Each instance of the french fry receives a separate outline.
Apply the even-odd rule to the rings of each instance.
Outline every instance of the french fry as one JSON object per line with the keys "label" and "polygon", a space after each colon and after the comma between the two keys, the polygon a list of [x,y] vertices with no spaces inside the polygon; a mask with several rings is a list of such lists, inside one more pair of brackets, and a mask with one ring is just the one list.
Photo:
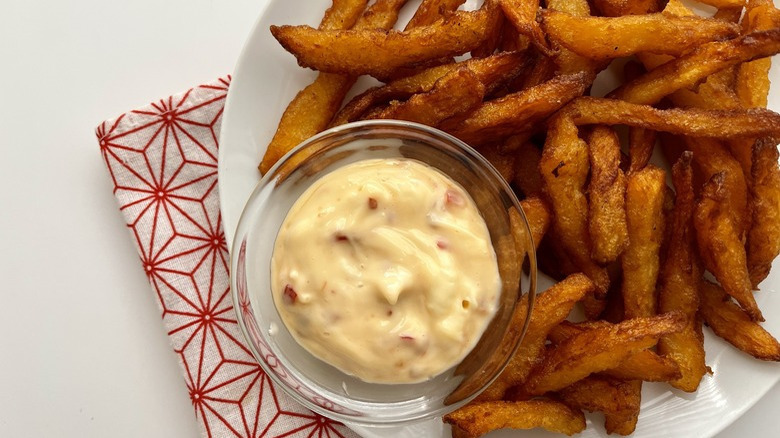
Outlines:
{"label": "french fry", "polygon": [[[553,46],[557,51],[557,56],[553,57],[557,68],[557,74],[570,74],[578,72],[586,72],[590,73],[589,82],[594,81],[596,72],[602,67],[599,63],[583,57],[569,50],[554,43]],[[591,15],[590,6],[587,0],[547,0],[546,5],[548,10],[553,10],[583,17]]]}
{"label": "french fry", "polygon": [[[355,82],[355,77],[336,74],[320,73],[314,82],[299,92],[284,111],[276,131],[258,167],[261,173],[265,174],[281,157],[303,141],[325,129],[342,102],[346,94]],[[396,22],[399,10],[407,0],[379,0],[364,12],[366,1],[350,0],[338,0],[327,10],[319,28],[326,31],[351,28],[353,23],[357,29],[374,28],[390,28]]]}
{"label": "french fry", "polygon": [[584,416],[582,412],[571,408],[560,402],[549,400],[530,400],[516,402],[496,401],[473,403],[444,416],[444,421],[457,427],[466,432],[466,436],[470,438],[479,437],[491,431],[504,428],[517,429],[527,429],[542,428],[552,432],[561,433],[571,436],[584,430],[586,425]]}
{"label": "french fry", "polygon": [[504,83],[516,74],[524,65],[525,59],[522,54],[514,52],[507,52],[480,59],[473,59],[459,63],[448,64],[429,68],[411,76],[395,80],[384,86],[374,87],[355,97],[342,108],[331,121],[330,126],[336,126],[360,119],[367,111],[376,106],[393,100],[406,99],[417,93],[422,93],[430,91],[439,79],[461,68],[467,68],[475,74],[485,87],[487,93]]}
{"label": "french fry", "polygon": [[472,145],[478,145],[497,141],[527,129],[530,125],[544,119],[564,105],[569,101],[582,94],[587,86],[587,74],[577,74],[568,76],[560,76],[530,89],[507,95],[501,98],[485,102],[464,118],[453,118],[442,123],[439,128],[451,134]]}
{"label": "french fry", "polygon": [[604,264],[615,261],[628,245],[625,202],[626,183],[625,176],[619,166],[620,162],[620,145],[617,135],[611,128],[603,126],[595,126],[591,134],[588,147],[590,157],[591,175],[588,191],[589,195],[589,229],[592,246],[592,257],[596,262]]}
{"label": "french fry", "polygon": [[506,154],[501,151],[500,148],[494,145],[485,145],[487,146],[477,147],[476,150],[491,163],[506,181],[511,181],[514,176],[515,168],[516,156],[512,154]]}
{"label": "french fry", "polygon": [[744,6],[746,0],[701,0],[702,3],[715,7],[719,9],[728,8],[740,8]]}
{"label": "french fry", "polygon": [[753,202],[752,209],[753,221],[747,237],[747,265],[752,287],[756,288],[760,282],[764,280],[770,271],[772,262],[780,252],[780,170],[778,166],[779,155],[775,142],[767,140],[759,140],[754,147],[753,156]]}
{"label": "french fry", "polygon": [[629,244],[621,259],[623,271],[623,283],[622,292],[626,317],[651,316],[656,313],[656,286],[660,263],[660,248],[664,235],[664,224],[663,206],[665,190],[665,171],[650,165],[639,171],[628,175],[625,201]]}
{"label": "french fry", "polygon": [[[498,378],[484,391],[475,399],[480,401],[501,399],[508,388],[523,383],[534,365],[544,354],[545,342],[549,331],[568,316],[575,303],[581,300],[585,295],[593,290],[594,285],[587,277],[581,274],[574,274],[556,284],[536,298],[527,331],[512,359]],[[519,303],[515,312],[519,324],[523,322],[527,313],[527,301],[523,300]]]}
{"label": "french fry", "polygon": [[535,145],[530,142],[524,141],[516,152],[515,169],[513,183],[528,197],[541,195],[542,189],[542,179],[539,170],[539,163],[541,159],[541,152]]}
{"label": "french fry", "polygon": [[[606,370],[601,374],[618,379],[652,381],[660,382],[673,380],[681,377],[680,369],[673,360],[663,357],[649,350],[642,350],[628,357],[614,368]],[[610,323],[599,320],[576,324],[564,321],[550,331],[548,338],[554,345],[559,344],[581,333],[598,328],[610,327]]]}
{"label": "french fry", "polygon": [[489,34],[488,24],[499,11],[494,8],[482,8],[476,11],[457,11],[428,26],[417,27],[407,31],[361,30],[319,30],[306,26],[271,26],[271,33],[287,51],[296,56],[299,65],[321,71],[346,74],[356,76],[368,74],[380,77],[390,75],[394,70],[432,60],[466,53],[483,43]]}
{"label": "french fry", "polygon": [[763,322],[763,316],[757,305],[751,289],[751,284],[747,266],[745,250],[739,238],[738,226],[729,208],[724,203],[725,198],[724,173],[717,173],[703,187],[700,200],[697,205],[694,218],[699,251],[705,267],[714,274],[729,295],[735,298],[742,308],[754,320]]}
{"label": "french fry", "polygon": [[539,0],[500,0],[499,2],[503,12],[508,21],[512,24],[519,34],[528,38],[538,51],[546,56],[551,56],[554,54],[548,44],[545,35],[536,19],[539,8]]}
{"label": "french fry", "polygon": [[550,38],[563,46],[579,55],[590,59],[603,60],[628,56],[641,52],[679,56],[705,43],[734,37],[739,34],[739,26],[719,20],[696,17],[678,17],[661,14],[633,15],[618,17],[577,17],[561,12],[547,10],[542,12],[542,25]]}
{"label": "french fry", "polygon": [[[629,167],[630,171],[638,171],[645,167],[650,161],[656,143],[657,135],[655,131],[637,127],[631,127],[629,130],[629,153],[630,163]],[[642,75],[645,71],[641,64],[635,61],[628,61],[624,67],[624,74],[626,82],[632,80]]]}
{"label": "french fry", "polygon": [[639,15],[660,10],[661,2],[657,0],[594,0],[594,4],[596,7],[604,16],[615,17],[627,15]]}
{"label": "french fry", "polygon": [[686,326],[681,332],[664,336],[659,341],[657,348],[659,353],[671,359],[679,366],[681,377],[670,382],[674,387],[687,392],[695,392],[706,370],[701,321],[697,315],[702,269],[695,245],[695,231],[693,227],[693,214],[695,206],[695,196],[693,186],[692,152],[685,152],[682,157],[673,167],[673,175],[674,185],[677,190],[674,208],[669,225],[670,239],[665,261],[661,272],[658,305],[659,312],[680,311],[687,317]]}
{"label": "french fry", "polygon": [[[543,199],[536,197],[530,197],[520,202],[520,204],[528,222],[535,247],[537,248],[545,235],[550,225],[552,212],[550,207]],[[520,222],[518,217],[518,223]],[[511,214],[510,219],[512,218]]]}
{"label": "french fry", "polygon": [[577,128],[568,118],[558,115],[550,122],[547,137],[540,164],[540,170],[544,183],[544,190],[550,200],[554,213],[553,225],[567,253],[571,256],[572,260],[596,285],[596,295],[603,298],[609,285],[609,278],[606,270],[594,262],[591,258],[592,245],[588,228],[588,205],[584,190],[589,168],[587,144],[579,138]]}
{"label": "french fry", "polygon": [[[771,66],[771,58],[764,58],[741,64],[738,68],[735,87],[737,95],[742,105],[747,108],[760,107],[766,107],[770,83],[768,74]],[[775,8],[771,0],[749,0],[743,21],[746,32],[768,30],[780,27],[780,11]]]}
{"label": "french fry", "polygon": [[[407,102],[399,102],[395,101],[372,117],[378,119],[391,119],[411,121],[428,125],[435,125],[448,118],[465,113],[481,103],[486,89],[477,76],[467,68],[461,68],[439,79],[430,91],[414,95]],[[514,168],[511,163],[509,169]]]}
{"label": "french fry", "polygon": [[564,403],[575,408],[592,412],[596,411],[604,413],[605,419],[605,428],[608,434],[616,433],[622,435],[629,435],[634,429],[628,431],[621,429],[620,425],[630,423],[635,424],[641,401],[637,392],[632,390],[633,383],[607,377],[595,376],[590,376],[575,383],[561,390],[558,394]]}
{"label": "french fry", "polygon": [[701,302],[699,310],[704,320],[714,333],[742,351],[758,359],[770,361],[780,361],[780,343],[731,300],[724,290],[719,286],[705,279],[702,283],[700,298]]}
{"label": "french fry", "polygon": [[719,137],[725,139],[759,137],[780,137],[780,114],[764,109],[734,110],[707,110],[689,109],[685,110],[675,109],[660,110],[646,105],[639,105],[613,99],[605,99],[589,97],[579,97],[573,101],[563,110],[577,125],[596,124],[637,126],[660,131],[697,137]]}
{"label": "french fry", "polygon": [[407,30],[417,27],[430,25],[441,19],[445,14],[456,11],[466,0],[423,0],[405,28]]}
{"label": "french fry", "polygon": [[646,74],[620,87],[608,95],[608,97],[634,103],[655,104],[664,97],[680,89],[690,87],[712,74],[738,64],[773,55],[780,52],[780,28],[764,31],[757,31],[725,42],[711,42],[700,46],[688,54],[655,68]]}
{"label": "french fry", "polygon": [[[472,50],[470,54],[474,58],[483,58],[494,54],[499,45],[502,34],[502,29],[506,21],[503,14],[500,12],[490,15],[490,21],[488,24],[488,33],[484,41],[478,46]],[[484,0],[483,7],[488,7],[500,10],[500,0]]]}
{"label": "french fry", "polygon": [[662,315],[629,319],[617,324],[596,328],[575,336],[554,347],[547,352],[542,360],[531,372],[523,386],[525,392],[530,395],[538,395],[562,389],[592,374],[614,368],[629,357],[656,344],[660,336],[680,331],[685,323],[685,317],[677,312]]}

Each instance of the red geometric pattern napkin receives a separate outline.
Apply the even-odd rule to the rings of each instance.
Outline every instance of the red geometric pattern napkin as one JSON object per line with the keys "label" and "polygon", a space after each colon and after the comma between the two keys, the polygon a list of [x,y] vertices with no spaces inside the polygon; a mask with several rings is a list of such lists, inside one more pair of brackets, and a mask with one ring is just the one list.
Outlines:
{"label": "red geometric pattern napkin", "polygon": [[230,76],[205,84],[102,123],[96,130],[101,152],[113,182],[115,196],[140,255],[141,262],[157,298],[172,346],[179,359],[190,397],[203,437],[351,437],[356,435],[344,426],[309,411],[296,403],[270,381],[245,345],[237,324],[229,289],[228,254],[220,216],[217,183],[218,138],[222,112],[230,80]]}

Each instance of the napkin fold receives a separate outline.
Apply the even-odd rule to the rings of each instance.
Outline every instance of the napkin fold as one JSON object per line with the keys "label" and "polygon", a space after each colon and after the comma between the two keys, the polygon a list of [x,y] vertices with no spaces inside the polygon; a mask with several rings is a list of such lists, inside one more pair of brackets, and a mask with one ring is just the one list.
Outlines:
{"label": "napkin fold", "polygon": [[220,215],[217,177],[218,137],[224,105],[231,78],[227,76],[211,83],[192,88],[183,93],[165,98],[101,123],[96,130],[100,150],[113,183],[113,191],[137,248],[143,268],[156,295],[162,314],[162,320],[179,361],[194,411],[203,437],[355,437],[354,433],[342,425],[312,412],[301,406],[275,386],[265,374],[248,349],[238,326],[229,289],[229,258]]}

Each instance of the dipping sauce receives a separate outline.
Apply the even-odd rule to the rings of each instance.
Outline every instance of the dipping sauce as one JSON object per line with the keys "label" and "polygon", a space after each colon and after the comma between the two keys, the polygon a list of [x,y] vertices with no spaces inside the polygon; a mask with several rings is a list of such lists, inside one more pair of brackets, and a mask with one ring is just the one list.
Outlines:
{"label": "dipping sauce", "polygon": [[318,358],[366,382],[387,383],[411,383],[427,380],[458,364],[476,344],[497,309],[501,284],[496,257],[485,222],[474,202],[462,187],[440,172],[420,162],[406,159],[371,159],[350,164],[324,176],[307,189],[287,214],[277,237],[272,258],[272,290],[274,301],[284,323],[298,343]]}

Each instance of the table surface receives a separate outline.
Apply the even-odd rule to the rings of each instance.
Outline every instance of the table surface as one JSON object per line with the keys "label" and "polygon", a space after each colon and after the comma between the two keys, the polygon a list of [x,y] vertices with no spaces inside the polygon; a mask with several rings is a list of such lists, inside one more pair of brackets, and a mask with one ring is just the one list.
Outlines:
{"label": "table surface", "polygon": [[[113,197],[109,177],[103,165],[93,132],[97,123],[154,100],[230,73],[248,32],[266,0],[183,0],[115,2],[88,0],[61,2],[6,0],[0,19],[0,141],[3,169],[0,173],[0,219],[0,278],[3,283],[0,317],[0,436],[135,437],[193,437],[199,434],[183,379],[159,317],[159,311]],[[773,435],[780,424],[775,407],[780,405],[780,386],[776,386],[747,414],[720,434],[719,438]]]}

